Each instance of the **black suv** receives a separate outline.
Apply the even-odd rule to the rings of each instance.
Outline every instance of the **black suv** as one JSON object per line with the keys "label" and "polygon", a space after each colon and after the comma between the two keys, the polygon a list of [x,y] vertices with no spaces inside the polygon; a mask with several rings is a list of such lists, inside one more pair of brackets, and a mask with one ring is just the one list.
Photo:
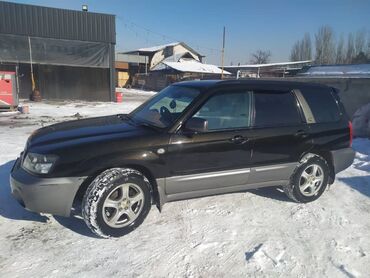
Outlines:
{"label": "black suv", "polygon": [[267,186],[281,186],[289,197],[297,202],[309,202],[319,198],[327,186],[334,182],[335,174],[351,166],[355,154],[351,147],[352,128],[336,90],[327,86],[297,82],[257,80],[239,81],[213,81],[178,82],[168,87],[147,101],[131,113],[64,122],[39,129],[31,135],[21,156],[17,160],[11,172],[11,186],[14,197],[29,210],[68,216],[75,200],[82,196],[82,214],[85,221],[94,233],[104,237],[123,235],[133,230],[143,222],[154,202],[160,210],[165,202],[209,195],[240,191]]}

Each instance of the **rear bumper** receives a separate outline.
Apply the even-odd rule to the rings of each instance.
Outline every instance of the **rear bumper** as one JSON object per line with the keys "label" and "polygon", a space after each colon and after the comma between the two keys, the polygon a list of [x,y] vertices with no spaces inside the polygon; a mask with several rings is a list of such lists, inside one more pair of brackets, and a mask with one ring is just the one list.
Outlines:
{"label": "rear bumper", "polygon": [[31,175],[20,167],[17,167],[17,162],[11,173],[10,180],[12,195],[22,206],[31,211],[37,212],[41,212],[64,216],[69,216],[74,199],[79,187],[85,179],[85,177],[73,177],[51,178],[43,178]]}
{"label": "rear bumper", "polygon": [[335,173],[338,173],[344,170],[350,166],[353,163],[355,155],[355,151],[351,148],[344,148],[346,149],[341,149],[333,151],[331,151],[333,160],[333,165]]}

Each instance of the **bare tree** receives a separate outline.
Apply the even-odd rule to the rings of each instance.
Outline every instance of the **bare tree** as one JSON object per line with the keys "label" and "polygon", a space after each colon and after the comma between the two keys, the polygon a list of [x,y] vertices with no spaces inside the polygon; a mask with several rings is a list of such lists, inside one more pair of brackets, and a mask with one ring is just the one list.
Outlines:
{"label": "bare tree", "polygon": [[362,30],[357,31],[354,42],[355,56],[359,55],[362,51],[363,54],[365,52],[366,36],[366,32],[363,28]]}
{"label": "bare tree", "polygon": [[311,37],[309,33],[305,33],[304,37],[302,41],[302,45],[303,45],[302,49],[302,53],[301,58],[303,60],[311,60],[312,58],[312,48]]}
{"label": "bare tree", "polygon": [[356,64],[370,63],[370,56],[368,53],[368,47],[366,39],[366,33],[365,28],[361,30],[357,31],[354,41],[354,56],[351,61],[351,63]]}
{"label": "bare tree", "polygon": [[311,60],[312,58],[312,45],[310,35],[309,33],[305,33],[305,34],[302,40],[300,40],[296,41],[291,50],[290,60],[292,61]]}
{"label": "bare tree", "polygon": [[337,44],[336,55],[336,64],[344,64],[346,61],[346,55],[344,45],[344,39],[343,34],[342,34]]}
{"label": "bare tree", "polygon": [[[356,32],[355,35],[353,33],[349,33],[346,41],[342,34],[336,42],[335,39],[335,35],[331,27],[326,25],[319,28],[318,32],[315,35],[315,62],[318,64],[329,64],[334,63],[341,64],[362,63],[366,63],[370,61],[370,31],[367,38],[366,29],[362,29]],[[293,44],[290,55],[290,61],[311,60],[312,58],[312,47],[311,38],[309,33],[305,33],[304,37]]]}
{"label": "bare tree", "polygon": [[352,59],[351,63],[354,64],[366,64],[370,62],[370,58],[363,52],[362,51]]}
{"label": "bare tree", "polygon": [[291,50],[290,59],[292,61],[299,61],[300,59],[300,41],[296,41],[293,46]]}
{"label": "bare tree", "polygon": [[268,63],[270,61],[271,53],[269,50],[264,51],[262,50],[257,50],[256,52],[251,54],[252,58],[250,61],[250,63],[255,64],[261,64]]}
{"label": "bare tree", "polygon": [[334,62],[335,53],[334,34],[333,29],[329,26],[321,26],[315,36],[315,44],[316,52],[315,59],[317,63],[322,64],[330,64]]}
{"label": "bare tree", "polygon": [[355,55],[355,50],[353,34],[351,33],[348,34],[347,45],[346,60],[344,61],[348,64],[350,64],[352,61]]}
{"label": "bare tree", "polygon": [[304,43],[303,39],[299,41],[299,60],[302,60],[303,59],[304,51],[305,51],[304,48]]}

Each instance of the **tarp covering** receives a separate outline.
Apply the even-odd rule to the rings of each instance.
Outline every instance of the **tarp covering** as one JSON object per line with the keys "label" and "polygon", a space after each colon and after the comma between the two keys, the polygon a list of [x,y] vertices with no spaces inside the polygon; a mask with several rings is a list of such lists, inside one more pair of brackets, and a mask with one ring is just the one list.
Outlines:
{"label": "tarp covering", "polygon": [[25,36],[10,35],[0,34],[0,62],[21,63],[30,63],[31,58],[30,51],[30,46],[31,44],[32,63],[36,64],[59,65],[69,66],[92,67],[109,68],[109,43],[92,42],[69,40],[63,40],[46,38],[30,37],[30,44],[29,41],[29,37]]}

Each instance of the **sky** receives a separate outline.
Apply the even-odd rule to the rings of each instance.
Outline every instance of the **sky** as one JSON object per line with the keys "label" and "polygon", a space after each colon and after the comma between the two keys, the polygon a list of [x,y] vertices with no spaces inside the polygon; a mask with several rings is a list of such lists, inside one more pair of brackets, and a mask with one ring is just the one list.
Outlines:
{"label": "sky", "polygon": [[347,36],[349,32],[356,32],[360,30],[365,30],[370,38],[370,0],[262,0],[258,1],[236,0],[188,0],[184,1],[172,0],[83,0],[32,0],[28,1],[20,0],[8,2],[24,3],[51,7],[81,10],[82,4],[87,4],[90,12],[108,13],[116,15],[116,28],[117,38],[116,51],[125,51],[177,41],[182,41],[206,56],[205,62],[221,65],[222,33],[226,26],[225,64],[249,63],[252,53],[259,49],[271,51],[271,62],[289,61],[290,50],[295,41],[302,38],[305,32],[310,32],[312,41],[314,33],[323,25],[331,25],[338,39],[341,34]]}

